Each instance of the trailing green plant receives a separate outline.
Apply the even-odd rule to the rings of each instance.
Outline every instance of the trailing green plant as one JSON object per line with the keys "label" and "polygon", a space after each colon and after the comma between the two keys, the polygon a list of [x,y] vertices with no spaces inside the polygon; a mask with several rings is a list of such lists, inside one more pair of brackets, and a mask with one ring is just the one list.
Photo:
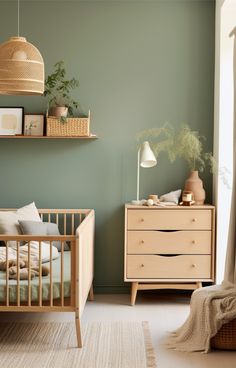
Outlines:
{"label": "trailing green plant", "polygon": [[48,103],[48,107],[55,107],[64,106],[68,108],[68,112],[70,116],[73,115],[73,109],[78,107],[78,102],[73,99],[70,94],[71,91],[79,86],[79,81],[74,78],[70,79],[66,79],[66,72],[65,68],[64,61],[58,61],[54,66],[55,70],[52,74],[48,75],[45,81],[45,87],[44,96],[49,97]]}
{"label": "trailing green plant", "polygon": [[170,161],[173,162],[178,158],[184,159],[187,163],[190,170],[196,170],[203,171],[208,164],[212,173],[215,172],[215,160],[213,156],[210,152],[204,152],[204,148],[203,144],[205,137],[200,135],[198,131],[191,130],[190,125],[181,125],[179,130],[175,130],[170,124],[166,123],[162,127],[146,130],[138,133],[137,138],[139,144],[145,140],[149,140],[149,141],[156,156],[158,156],[161,152],[166,153]]}

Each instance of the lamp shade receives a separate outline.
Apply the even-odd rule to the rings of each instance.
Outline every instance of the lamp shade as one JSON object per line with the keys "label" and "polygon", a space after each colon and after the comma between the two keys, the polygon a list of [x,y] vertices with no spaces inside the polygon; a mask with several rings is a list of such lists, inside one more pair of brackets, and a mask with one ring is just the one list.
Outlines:
{"label": "lamp shade", "polygon": [[157,161],[153,152],[151,149],[151,148],[148,141],[144,141],[142,145],[140,151],[140,166],[144,168],[150,168],[156,165],[157,163]]}
{"label": "lamp shade", "polygon": [[36,47],[30,43],[23,37],[11,37],[8,41],[0,45],[0,94],[9,95],[42,95],[44,92],[44,64],[42,56]]}

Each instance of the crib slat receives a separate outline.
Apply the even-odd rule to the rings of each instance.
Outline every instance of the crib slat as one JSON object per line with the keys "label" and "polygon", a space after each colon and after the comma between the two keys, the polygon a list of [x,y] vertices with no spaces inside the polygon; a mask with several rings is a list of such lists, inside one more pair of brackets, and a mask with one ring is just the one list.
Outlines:
{"label": "crib slat", "polygon": [[41,308],[42,304],[42,256],[41,241],[39,241],[39,305]]}
{"label": "crib slat", "polygon": [[79,225],[82,221],[82,214],[80,212],[79,217]]}
{"label": "crib slat", "polygon": [[61,288],[61,306],[64,306],[64,243],[65,242],[61,241],[61,286],[60,284]]}
{"label": "crib slat", "polygon": [[56,224],[59,225],[59,216],[57,212],[56,215]]}
{"label": "crib slat", "polygon": [[48,213],[48,221],[50,224],[51,220],[51,213]]}
{"label": "crib slat", "polygon": [[8,240],[6,243],[6,306],[9,306],[9,265],[8,248]]}
{"label": "crib slat", "polygon": [[75,286],[76,282],[75,277],[76,271],[75,273],[76,261],[76,245],[74,240],[72,241],[70,241],[71,257],[71,273],[70,277],[71,285],[71,293],[70,304],[71,306],[75,305]]}
{"label": "crib slat", "polygon": [[74,214],[72,214],[71,217],[71,235],[74,235]]}
{"label": "crib slat", "polygon": [[50,306],[53,306],[53,286],[52,271],[52,241],[50,241]]}
{"label": "crib slat", "polygon": [[28,306],[31,306],[31,268],[30,264],[31,254],[31,243],[29,240],[28,245]]}
{"label": "crib slat", "polygon": [[19,257],[19,241],[16,242],[17,246],[17,306],[20,306],[20,267],[19,260],[20,262]]}
{"label": "crib slat", "polygon": [[66,227],[67,223],[66,213],[64,213],[64,235],[66,235],[66,229],[67,225]]}

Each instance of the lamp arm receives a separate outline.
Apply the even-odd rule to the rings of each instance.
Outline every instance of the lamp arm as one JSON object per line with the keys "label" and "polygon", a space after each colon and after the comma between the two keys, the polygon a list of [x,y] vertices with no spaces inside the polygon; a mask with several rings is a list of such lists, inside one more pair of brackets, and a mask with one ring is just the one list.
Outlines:
{"label": "lamp arm", "polygon": [[18,4],[17,9],[17,24],[18,34],[18,38],[20,35],[20,0],[18,0],[17,6]]}
{"label": "lamp arm", "polygon": [[139,201],[139,187],[140,171],[140,147],[138,151],[137,166],[137,201]]}

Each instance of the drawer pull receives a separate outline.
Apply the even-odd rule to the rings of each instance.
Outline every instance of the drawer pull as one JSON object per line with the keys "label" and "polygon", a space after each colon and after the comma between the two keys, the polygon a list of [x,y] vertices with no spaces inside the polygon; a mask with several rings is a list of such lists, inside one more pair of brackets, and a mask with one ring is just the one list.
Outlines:
{"label": "drawer pull", "polygon": [[195,217],[194,219],[193,217],[192,222],[196,222],[197,221]]}
{"label": "drawer pull", "polygon": [[144,222],[144,218],[140,218],[140,222]]}
{"label": "drawer pull", "polygon": [[144,266],[144,264],[141,264],[140,267],[143,268]]}
{"label": "drawer pull", "polygon": [[196,241],[194,240],[192,240],[192,244],[196,244]]}
{"label": "drawer pull", "polygon": [[143,239],[142,241],[141,239],[140,244],[144,244],[145,243]]}
{"label": "drawer pull", "polygon": [[196,267],[196,264],[192,264],[191,267],[194,268]]}

